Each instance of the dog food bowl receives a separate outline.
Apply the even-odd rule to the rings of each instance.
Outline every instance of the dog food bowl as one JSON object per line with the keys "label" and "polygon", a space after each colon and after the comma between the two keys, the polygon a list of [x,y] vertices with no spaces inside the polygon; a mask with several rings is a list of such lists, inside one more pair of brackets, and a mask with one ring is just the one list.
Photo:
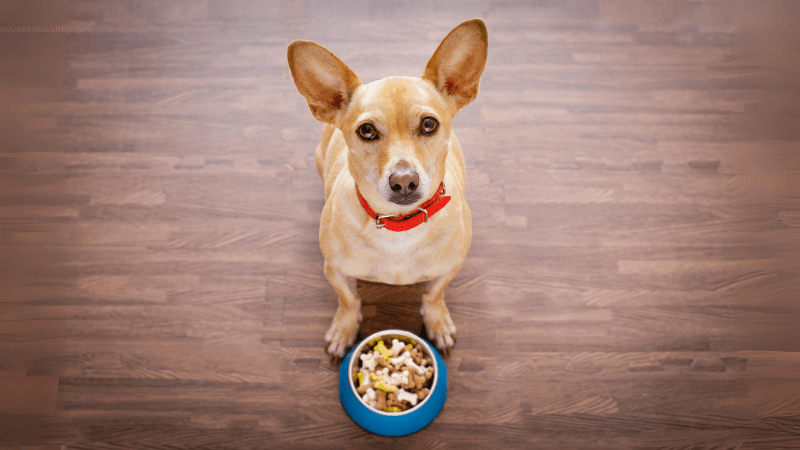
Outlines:
{"label": "dog food bowl", "polygon": [[[419,431],[433,421],[441,410],[446,400],[447,380],[447,369],[439,353],[427,341],[412,333],[401,330],[384,330],[371,335],[353,347],[341,363],[339,385],[339,396],[344,409],[354,422],[369,432],[384,436],[403,436]],[[434,367],[433,381],[428,395],[415,406],[405,411],[394,413],[381,411],[366,404],[357,392],[353,374],[358,370],[359,358],[352,355],[360,355],[374,338],[389,336],[408,343],[415,341],[419,343],[426,358]]]}

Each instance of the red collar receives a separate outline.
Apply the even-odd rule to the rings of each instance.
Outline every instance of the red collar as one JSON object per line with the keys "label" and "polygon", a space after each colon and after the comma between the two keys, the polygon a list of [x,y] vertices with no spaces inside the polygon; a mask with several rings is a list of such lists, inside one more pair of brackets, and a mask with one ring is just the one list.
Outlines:
{"label": "red collar", "polygon": [[365,210],[375,221],[378,229],[384,229],[397,232],[409,230],[416,227],[422,223],[427,222],[429,218],[444,207],[450,200],[451,196],[444,196],[445,192],[444,182],[442,182],[434,197],[422,204],[417,210],[405,215],[399,216],[395,216],[379,215],[371,209],[367,202],[360,193],[357,184],[356,189],[359,201]]}

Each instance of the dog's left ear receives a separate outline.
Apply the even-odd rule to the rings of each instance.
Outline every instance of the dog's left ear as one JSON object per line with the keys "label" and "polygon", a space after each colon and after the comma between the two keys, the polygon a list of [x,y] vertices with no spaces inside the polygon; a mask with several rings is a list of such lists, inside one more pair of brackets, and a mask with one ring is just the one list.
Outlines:
{"label": "dog's left ear", "polygon": [[433,83],[437,90],[452,99],[458,109],[462,108],[471,102],[477,97],[480,78],[484,70],[488,52],[488,35],[485,23],[480,19],[472,19],[462,23],[452,30],[443,40],[429,61],[423,73],[422,78]]}

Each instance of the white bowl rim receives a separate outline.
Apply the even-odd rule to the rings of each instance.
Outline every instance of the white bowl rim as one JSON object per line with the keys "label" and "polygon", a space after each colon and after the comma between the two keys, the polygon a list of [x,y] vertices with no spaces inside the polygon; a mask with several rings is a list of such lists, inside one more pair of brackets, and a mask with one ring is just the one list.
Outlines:
{"label": "white bowl rim", "polygon": [[[362,405],[366,407],[373,412],[390,417],[397,417],[408,414],[420,409],[431,397],[438,383],[439,373],[438,361],[432,349],[425,340],[413,333],[404,330],[394,329],[389,329],[376,332],[361,341],[353,350],[348,369],[348,374],[349,384],[352,392]],[[434,381],[427,396],[418,404],[405,411],[397,413],[391,413],[379,410],[365,403],[363,399],[358,393],[356,389],[353,374],[355,367],[355,360],[359,356],[359,352],[368,342],[377,337],[382,337],[386,335],[400,335],[413,340],[422,345],[426,350],[432,361],[434,372]]]}

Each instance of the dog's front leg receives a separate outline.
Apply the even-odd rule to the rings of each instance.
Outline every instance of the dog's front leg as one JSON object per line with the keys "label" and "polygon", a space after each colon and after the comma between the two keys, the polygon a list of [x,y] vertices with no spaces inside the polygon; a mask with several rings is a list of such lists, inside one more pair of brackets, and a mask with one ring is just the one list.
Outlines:
{"label": "dog's front leg", "polygon": [[435,279],[426,282],[426,290],[422,297],[421,309],[420,310],[429,340],[435,343],[436,347],[442,351],[443,355],[448,356],[451,348],[455,343],[455,338],[456,328],[452,320],[444,301],[444,290],[460,270],[460,266],[447,274]]}
{"label": "dog's front leg", "polygon": [[337,310],[330,327],[325,336],[325,346],[330,356],[332,361],[341,360],[345,355],[346,350],[354,344],[362,317],[360,310],[361,302],[357,295],[357,279],[341,273],[325,261],[325,275],[338,295],[339,301]]}

